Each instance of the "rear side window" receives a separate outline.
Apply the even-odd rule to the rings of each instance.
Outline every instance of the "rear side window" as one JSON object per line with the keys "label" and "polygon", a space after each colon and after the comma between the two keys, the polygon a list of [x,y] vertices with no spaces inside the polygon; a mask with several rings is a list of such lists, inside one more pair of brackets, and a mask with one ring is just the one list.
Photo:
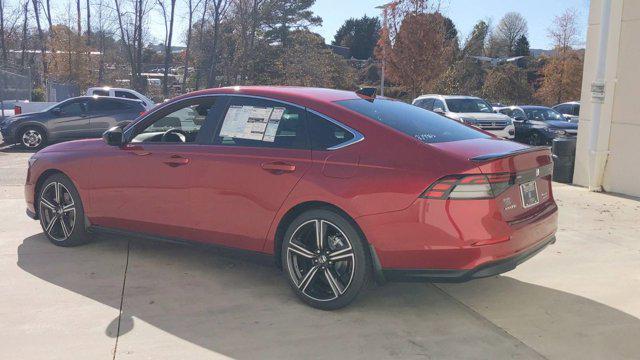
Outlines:
{"label": "rear side window", "polygon": [[291,106],[274,101],[249,98],[237,98],[232,101],[225,114],[216,142],[217,144],[235,146],[306,149],[308,148],[308,138],[305,117],[306,113],[304,109]]}
{"label": "rear side window", "polygon": [[109,112],[121,110],[127,110],[127,107],[123,104],[117,101],[110,100],[106,98],[101,99],[96,99],[91,101],[90,104],[89,110],[93,112],[93,111],[98,112],[105,112],[109,111]]}
{"label": "rear side window", "polygon": [[419,140],[426,143],[434,143],[455,141],[482,138],[490,138],[490,136],[458,122],[436,114],[427,110],[398,101],[382,99],[377,99],[373,101],[369,101],[361,99],[337,101],[337,103],[351,110],[359,113],[374,120],[382,123]]}
{"label": "rear side window", "polygon": [[344,144],[354,139],[354,134],[340,126],[329,121],[311,112],[307,112],[307,117],[312,149],[317,150],[326,150],[342,144]]}

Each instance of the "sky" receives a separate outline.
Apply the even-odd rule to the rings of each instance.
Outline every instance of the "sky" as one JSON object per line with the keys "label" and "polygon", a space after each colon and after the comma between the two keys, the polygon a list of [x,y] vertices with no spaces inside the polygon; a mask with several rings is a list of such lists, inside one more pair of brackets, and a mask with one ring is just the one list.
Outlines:
{"label": "sky", "polygon": [[[515,11],[521,13],[528,22],[530,48],[550,49],[552,45],[547,36],[547,30],[552,23],[554,16],[562,13],[565,9],[572,8],[578,11],[583,41],[586,34],[589,7],[589,0],[442,0],[442,12],[453,20],[458,30],[462,42],[472,30],[474,25],[480,20],[492,19],[493,24],[497,24],[502,16],[508,12]],[[317,0],[312,10],[323,19],[323,26],[313,29],[324,37],[327,43],[331,42],[336,32],[345,20],[351,17],[358,18],[364,15],[371,16],[381,16],[380,10],[374,7],[390,2],[390,0]]]}
{"label": "sky", "polygon": [[[452,19],[458,29],[460,40],[463,41],[479,20],[490,20],[496,25],[505,13],[513,11],[521,13],[528,20],[529,40],[531,48],[551,49],[551,42],[547,37],[547,30],[552,23],[554,16],[561,14],[565,9],[572,8],[578,11],[583,41],[586,33],[589,5],[589,0],[440,0],[442,5],[442,12]],[[327,43],[331,42],[338,28],[349,18],[358,18],[364,15],[373,16],[381,16],[380,10],[375,8],[392,0],[317,0],[312,10],[323,19],[323,25],[311,29],[321,34]],[[184,45],[184,36],[187,22],[185,1],[178,1],[174,45]],[[154,43],[162,42],[164,38],[164,26],[160,12],[156,10],[149,17],[149,29],[154,39]],[[54,0],[51,4],[59,15],[67,12],[67,0]],[[9,6],[14,6],[20,1],[16,0],[8,0]]]}

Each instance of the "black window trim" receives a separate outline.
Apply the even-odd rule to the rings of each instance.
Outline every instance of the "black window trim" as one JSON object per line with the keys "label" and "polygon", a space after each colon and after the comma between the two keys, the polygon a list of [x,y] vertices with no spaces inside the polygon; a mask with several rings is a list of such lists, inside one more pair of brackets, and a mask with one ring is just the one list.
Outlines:
{"label": "black window trim", "polygon": [[337,144],[326,149],[328,151],[332,151],[344,148],[364,140],[364,135],[352,128],[330,117],[312,109],[308,108],[307,107],[307,111],[328,121],[349,132],[353,135],[353,138],[344,142]]}
{"label": "black window trim", "polygon": [[[220,112],[216,112],[215,117],[216,129],[210,129],[210,139],[205,139],[201,142],[189,143],[189,145],[215,145],[215,140],[219,134],[223,121],[231,99],[235,97],[241,97],[271,101],[277,102],[309,112],[322,118],[344,129],[352,134],[354,138],[326,149],[326,151],[332,151],[344,148],[362,141],[365,139],[364,135],[358,131],[328,116],[310,108],[283,100],[262,96],[243,94],[237,94],[221,93],[219,94],[206,94],[189,97],[161,106],[156,107],[144,115],[131,126],[126,129],[123,137],[128,143],[132,138],[132,132],[142,124],[146,123],[148,118],[153,116],[160,111],[164,111],[167,107],[173,107],[185,102],[200,98],[218,98],[227,100],[221,104]],[[208,118],[203,127],[207,126],[211,122]],[[310,137],[309,131],[307,127],[307,132]],[[318,152],[323,150],[314,150]]]}
{"label": "black window trim", "polygon": [[[145,114],[131,125],[125,129],[123,138],[125,143],[130,143],[136,136],[140,134],[137,129],[148,126],[156,121],[161,119],[155,117],[158,113],[162,114],[166,111],[170,111],[166,115],[178,110],[184,108],[183,104],[188,103],[201,98],[211,98],[217,101],[217,98],[221,98],[219,94],[206,94],[186,98],[174,101],[154,108],[149,112]],[[209,141],[203,138],[208,131],[210,133],[209,128],[212,122],[211,118],[216,118],[221,115],[217,111],[209,115],[199,130],[194,142],[190,143],[182,143],[172,142],[166,144],[179,145],[210,145]],[[143,145],[155,144],[163,144],[164,143],[159,143],[147,143]],[[226,108],[227,103],[226,102],[220,105]],[[133,99],[128,100],[135,101]]]}

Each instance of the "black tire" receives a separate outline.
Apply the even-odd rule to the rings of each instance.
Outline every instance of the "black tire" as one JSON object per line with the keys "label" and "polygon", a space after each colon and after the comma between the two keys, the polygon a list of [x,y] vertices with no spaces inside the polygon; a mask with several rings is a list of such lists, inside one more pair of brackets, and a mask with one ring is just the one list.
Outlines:
{"label": "black tire", "polygon": [[89,241],[89,236],[85,226],[85,221],[83,205],[81,199],[77,190],[73,184],[67,177],[62,174],[53,174],[47,178],[39,189],[36,206],[41,225],[46,236],[52,243],[59,246],[68,247],[80,245]]}
{"label": "black tire", "polygon": [[45,147],[47,143],[47,139],[46,132],[42,128],[35,126],[27,126],[19,130],[17,140],[20,144],[23,147],[30,150],[39,150]]}
{"label": "black tire", "polygon": [[[353,301],[367,284],[371,272],[370,259],[366,250],[366,242],[348,219],[333,211],[326,209],[313,209],[305,212],[298,216],[288,227],[282,246],[282,259],[283,269],[294,292],[305,302],[313,307],[324,310],[332,310],[344,307]],[[317,230],[318,225],[322,227],[324,236],[320,247],[317,241]]]}
{"label": "black tire", "polygon": [[537,132],[532,132],[527,139],[527,143],[530,145],[535,146],[543,145],[544,141],[540,135],[541,134],[535,133]]}

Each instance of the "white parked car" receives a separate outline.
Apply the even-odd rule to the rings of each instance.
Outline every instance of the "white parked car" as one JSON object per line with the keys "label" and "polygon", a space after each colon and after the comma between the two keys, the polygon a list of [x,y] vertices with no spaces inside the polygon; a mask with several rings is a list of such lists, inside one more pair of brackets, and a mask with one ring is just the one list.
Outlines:
{"label": "white parked car", "polygon": [[101,87],[92,87],[87,90],[86,95],[89,96],[101,96],[118,97],[139,100],[143,102],[148,111],[156,105],[153,101],[144,95],[134,90],[130,89],[123,88]]}
{"label": "white parked car", "polygon": [[435,112],[450,118],[482,129],[502,138],[511,139],[515,138],[515,128],[512,119],[508,116],[496,112],[488,102],[478,97],[467,96],[430,94],[428,95],[423,95],[413,100],[413,105]]}

